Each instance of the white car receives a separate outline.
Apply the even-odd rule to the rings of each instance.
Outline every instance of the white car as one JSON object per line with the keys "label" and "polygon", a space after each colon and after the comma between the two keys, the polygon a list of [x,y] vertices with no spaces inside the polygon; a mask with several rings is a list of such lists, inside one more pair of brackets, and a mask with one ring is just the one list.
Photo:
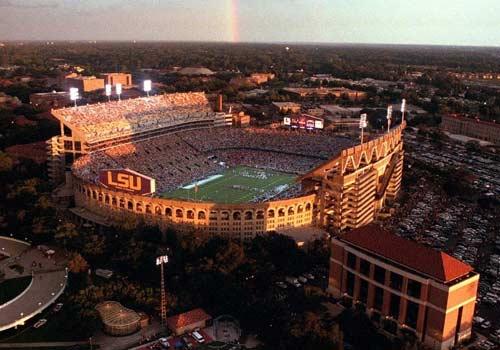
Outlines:
{"label": "white car", "polygon": [[306,277],[302,276],[298,277],[298,280],[299,282],[304,284],[308,282],[306,281],[308,281]]}
{"label": "white car", "polygon": [[160,338],[159,341],[160,344],[163,349],[169,349],[170,347],[170,345],[167,339],[168,338]]}
{"label": "white car", "polygon": [[204,337],[197,331],[193,331],[191,334],[194,339],[199,343],[204,343],[205,341]]}
{"label": "white car", "polygon": [[43,326],[47,321],[47,319],[41,319],[35,323],[33,327],[36,329],[37,329]]}

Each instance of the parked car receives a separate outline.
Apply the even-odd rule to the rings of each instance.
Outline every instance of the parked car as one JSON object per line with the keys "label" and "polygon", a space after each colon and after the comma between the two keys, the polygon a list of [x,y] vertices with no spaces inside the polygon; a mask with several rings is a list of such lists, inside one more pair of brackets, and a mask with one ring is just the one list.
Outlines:
{"label": "parked car", "polygon": [[63,305],[63,303],[57,303],[53,308],[53,312],[58,312],[62,309]]}
{"label": "parked car", "polygon": [[298,288],[299,287],[302,285],[299,283],[297,278],[293,277],[287,277],[286,279],[286,283],[287,282],[292,285]]}
{"label": "parked car", "polygon": [[310,273],[306,273],[304,276],[309,280],[313,280],[315,279],[314,275]]}
{"label": "parked car", "polygon": [[283,282],[282,281],[278,281],[277,283],[276,281],[276,285],[281,288],[283,289],[287,289],[287,285]]}
{"label": "parked car", "polygon": [[33,327],[36,329],[40,328],[41,327],[45,324],[47,323],[47,319],[41,319],[35,323]]}
{"label": "parked car", "polygon": [[204,343],[205,341],[204,336],[203,338],[202,334],[197,331],[193,331],[191,334],[194,339],[199,343]]}
{"label": "parked car", "polygon": [[169,349],[170,347],[170,343],[169,343],[167,338],[160,338],[159,341],[159,343],[163,349]]}
{"label": "parked car", "polygon": [[304,284],[308,282],[308,279],[306,277],[302,276],[300,276],[299,278],[298,276],[298,280],[299,282]]}

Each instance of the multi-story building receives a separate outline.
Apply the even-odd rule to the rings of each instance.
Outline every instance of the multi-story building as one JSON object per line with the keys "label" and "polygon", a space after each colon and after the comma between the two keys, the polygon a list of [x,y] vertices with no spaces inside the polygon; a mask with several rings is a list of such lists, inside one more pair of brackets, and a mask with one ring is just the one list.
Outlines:
{"label": "multi-story building", "polygon": [[68,88],[78,88],[80,92],[89,92],[97,90],[104,89],[104,79],[101,79],[94,76],[72,76],[65,78],[65,86]]}
{"label": "multi-story building", "polygon": [[109,84],[112,86],[116,86],[116,84],[121,84],[124,86],[128,86],[132,85],[132,75],[128,73],[104,73],[100,75],[104,78],[104,82],[105,84]]}
{"label": "multi-story building", "polygon": [[365,306],[367,312],[373,321],[380,324],[383,329],[390,333],[396,334],[404,329],[415,333],[419,340],[435,349],[448,349],[471,336],[471,330],[479,279],[479,275],[473,271],[472,267],[444,253],[403,238],[389,232],[374,224],[371,224],[354,230],[332,239],[328,290],[334,297],[350,299]]}
{"label": "multi-story building", "polygon": [[496,144],[500,144],[500,124],[494,123],[495,122],[484,121],[477,119],[468,118],[453,114],[454,115],[445,115],[442,117],[441,128],[444,130],[453,134],[459,134],[486,141]]}
{"label": "multi-story building", "polygon": [[58,92],[54,91],[52,92],[40,93],[36,93],[30,94],[29,99],[30,99],[30,103],[35,109],[43,111],[48,111],[48,110],[67,106],[67,105],[71,104],[70,97],[68,92]]}
{"label": "multi-story building", "polygon": [[337,98],[345,98],[354,101],[358,101],[366,99],[367,93],[363,91],[353,90],[345,88],[326,88],[322,87],[316,88],[311,88],[299,87],[295,88],[291,87],[287,87],[282,90],[288,93],[292,94],[298,97],[307,98],[307,97],[316,96],[320,98],[323,98],[329,95],[334,96]]}
{"label": "multi-story building", "polygon": [[272,104],[277,111],[283,113],[299,113],[301,110],[301,105],[297,103],[291,102],[273,102]]}

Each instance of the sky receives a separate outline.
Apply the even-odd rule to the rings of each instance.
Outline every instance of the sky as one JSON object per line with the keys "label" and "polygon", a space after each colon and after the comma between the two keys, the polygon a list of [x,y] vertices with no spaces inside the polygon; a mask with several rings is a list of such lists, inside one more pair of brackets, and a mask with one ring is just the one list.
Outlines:
{"label": "sky", "polygon": [[377,43],[500,46],[500,0],[249,0],[0,0],[0,40],[138,40],[255,42]]}

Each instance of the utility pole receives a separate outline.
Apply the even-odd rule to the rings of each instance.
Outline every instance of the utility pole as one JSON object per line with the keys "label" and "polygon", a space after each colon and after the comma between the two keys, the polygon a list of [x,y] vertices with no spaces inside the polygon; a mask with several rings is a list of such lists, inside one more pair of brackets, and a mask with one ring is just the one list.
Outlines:
{"label": "utility pole", "polygon": [[160,265],[161,275],[161,313],[160,311],[161,317],[161,324],[164,326],[166,323],[166,312],[167,304],[165,288],[164,275],[164,264],[168,263],[168,257],[169,256],[166,255],[157,257],[156,262],[156,266]]}

